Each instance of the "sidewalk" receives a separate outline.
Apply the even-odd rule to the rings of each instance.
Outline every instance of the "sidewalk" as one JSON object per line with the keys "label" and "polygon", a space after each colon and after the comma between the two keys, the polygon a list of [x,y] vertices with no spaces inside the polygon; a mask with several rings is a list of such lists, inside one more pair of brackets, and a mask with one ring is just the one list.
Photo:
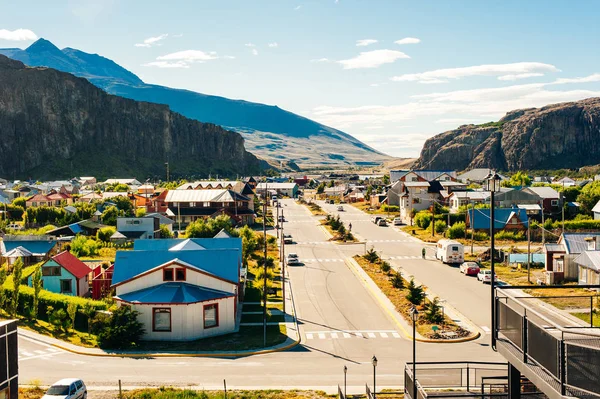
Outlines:
{"label": "sidewalk", "polygon": [[[362,268],[353,258],[346,258],[346,265],[351,269],[385,310],[392,320],[396,323],[403,333],[408,339],[412,339],[412,326],[396,309],[394,305]],[[470,337],[454,339],[435,340],[424,337],[417,332],[415,337],[417,341],[425,342],[446,343],[453,343],[464,342],[477,339],[482,335],[481,330],[473,323],[451,306],[444,302],[445,313],[453,320],[462,327],[475,335]],[[426,290],[427,297],[432,300],[436,295],[429,290]],[[397,271],[401,271],[401,267],[393,266]],[[420,284],[416,279],[415,283]]]}
{"label": "sidewalk", "polygon": [[[291,291],[291,285],[287,277],[283,280],[286,285],[286,308],[288,312],[285,316],[285,321],[281,323],[266,323],[269,325],[277,325],[284,324],[286,328],[287,339],[282,343],[274,346],[252,350],[236,351],[163,351],[160,352],[105,350],[98,348],[90,348],[78,346],[55,338],[39,334],[29,330],[19,328],[18,333],[21,337],[33,341],[53,346],[75,354],[90,356],[107,357],[131,357],[135,358],[146,357],[238,357],[282,351],[292,348],[300,343],[300,337],[296,317],[296,310],[293,295]],[[258,325],[262,326],[262,323],[241,323],[241,326],[251,326]]]}

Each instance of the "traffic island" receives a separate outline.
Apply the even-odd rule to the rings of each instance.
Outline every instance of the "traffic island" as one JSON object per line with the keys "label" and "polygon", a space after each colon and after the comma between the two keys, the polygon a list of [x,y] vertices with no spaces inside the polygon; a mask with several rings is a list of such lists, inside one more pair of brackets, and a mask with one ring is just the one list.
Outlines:
{"label": "traffic island", "polygon": [[389,263],[380,259],[374,250],[362,256],[357,255],[348,260],[347,264],[364,282],[372,293],[385,308],[404,333],[412,338],[408,332],[412,326],[412,309],[416,307],[419,312],[419,317],[416,329],[416,340],[426,342],[464,342],[478,338],[481,334],[474,325],[467,328],[454,322],[455,317],[451,317],[445,305],[443,309],[438,298],[429,296],[426,287],[421,286],[413,280],[408,281],[398,272],[393,270]]}

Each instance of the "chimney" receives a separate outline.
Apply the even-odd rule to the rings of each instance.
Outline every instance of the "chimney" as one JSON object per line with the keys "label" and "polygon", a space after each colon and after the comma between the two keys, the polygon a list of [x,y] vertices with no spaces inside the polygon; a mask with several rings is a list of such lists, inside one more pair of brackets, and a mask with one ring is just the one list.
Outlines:
{"label": "chimney", "polygon": [[587,250],[590,251],[596,251],[599,247],[597,242],[600,237],[596,236],[597,237],[586,237],[585,240],[586,241],[588,245]]}

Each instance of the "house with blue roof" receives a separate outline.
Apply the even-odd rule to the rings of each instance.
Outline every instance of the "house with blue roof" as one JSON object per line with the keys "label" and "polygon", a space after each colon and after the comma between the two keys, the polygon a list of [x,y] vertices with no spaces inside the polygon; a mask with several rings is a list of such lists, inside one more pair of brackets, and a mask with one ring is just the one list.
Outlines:
{"label": "house with blue roof", "polygon": [[132,251],[117,251],[112,279],[112,286],[116,292],[115,300],[121,305],[132,306],[139,314],[138,319],[145,327],[144,340],[177,341],[189,341],[234,332],[239,329],[240,311],[239,301],[243,288],[241,281],[242,251],[242,242],[240,238],[215,238],[211,239],[182,239],[136,240]]}
{"label": "house with blue roof", "polygon": [[[527,230],[529,222],[527,211],[528,210],[515,207],[516,208],[494,208],[494,231],[507,230]],[[482,230],[489,232],[491,228],[490,208],[482,208],[480,209],[469,209],[466,216],[466,223],[468,227],[477,230]]]}
{"label": "house with blue roof", "polygon": [[57,245],[57,241],[53,240],[52,237],[39,238],[40,236],[31,237],[27,236],[21,236],[18,240],[15,236],[11,237],[6,236],[0,243],[0,253],[1,257],[8,260],[8,264],[12,265],[17,258],[21,258],[25,266],[49,259],[52,255],[56,253]]}

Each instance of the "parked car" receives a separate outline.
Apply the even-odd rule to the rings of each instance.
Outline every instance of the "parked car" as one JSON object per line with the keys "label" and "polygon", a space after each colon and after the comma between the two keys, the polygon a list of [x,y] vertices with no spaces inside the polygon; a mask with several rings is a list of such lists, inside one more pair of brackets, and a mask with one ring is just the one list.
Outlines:
{"label": "parked car", "polygon": [[284,234],[284,243],[287,244],[291,244],[293,243],[293,239],[291,234]]}
{"label": "parked car", "polygon": [[[480,270],[480,271],[477,275],[477,279],[483,283],[491,283],[491,270]],[[498,281],[497,275],[494,276],[494,282]]]}
{"label": "parked car", "polygon": [[22,230],[23,228],[23,226],[19,224],[13,223],[7,225],[7,228],[14,230]]}
{"label": "parked car", "polygon": [[380,218],[377,223],[378,226],[387,226],[387,224],[386,219],[382,218]]}
{"label": "parked car", "polygon": [[293,253],[291,253],[287,255],[286,262],[289,265],[296,265],[300,264],[300,262],[297,254]]}
{"label": "parked car", "polygon": [[378,224],[379,222],[379,220],[384,219],[380,216],[374,216],[372,219],[372,220],[374,224]]}
{"label": "parked car", "polygon": [[338,206],[337,209],[339,211],[344,211],[344,207],[342,206]]}
{"label": "parked car", "polygon": [[402,225],[403,223],[402,219],[399,217],[397,217],[393,219],[393,225],[396,226]]}
{"label": "parked car", "polygon": [[466,275],[471,276],[476,276],[478,275],[480,271],[480,267],[479,266],[476,262],[468,261],[469,262],[465,262],[460,265],[460,272]]}
{"label": "parked car", "polygon": [[62,379],[56,382],[48,389],[46,393],[41,399],[87,399],[87,389],[85,385],[81,379],[69,378],[65,378],[67,379]]}

